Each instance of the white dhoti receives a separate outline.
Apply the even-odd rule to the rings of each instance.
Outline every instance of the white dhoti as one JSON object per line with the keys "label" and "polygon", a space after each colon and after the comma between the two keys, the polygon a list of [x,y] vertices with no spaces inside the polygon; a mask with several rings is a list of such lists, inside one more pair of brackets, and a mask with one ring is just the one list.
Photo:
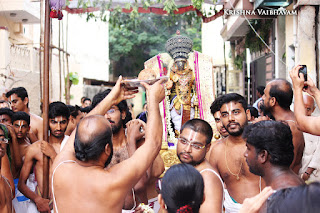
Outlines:
{"label": "white dhoti", "polygon": [[[12,203],[16,213],[36,213],[38,212],[35,203],[28,198],[23,195],[18,189],[18,179],[16,179],[14,180],[15,188],[15,197],[12,201]],[[30,190],[35,191],[36,185],[37,187],[37,183],[35,180],[35,176],[34,174],[30,174],[26,184]]]}

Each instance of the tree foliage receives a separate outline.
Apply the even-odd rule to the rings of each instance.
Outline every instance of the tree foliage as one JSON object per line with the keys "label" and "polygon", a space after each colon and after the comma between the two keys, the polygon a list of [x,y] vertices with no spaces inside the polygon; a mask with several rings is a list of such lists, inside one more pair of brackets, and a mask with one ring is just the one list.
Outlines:
{"label": "tree foliage", "polygon": [[132,21],[130,18],[130,14],[121,13],[111,14],[110,16],[118,19],[117,22],[109,25],[109,55],[111,63],[110,72],[116,76],[120,75],[134,77],[144,68],[144,62],[159,53],[165,52],[165,44],[168,39],[175,35],[178,29],[182,35],[185,35],[192,39],[194,43],[193,50],[201,51],[201,19],[196,16],[195,12],[189,12],[181,15],[170,15],[164,16],[152,14],[138,14],[138,17]]}

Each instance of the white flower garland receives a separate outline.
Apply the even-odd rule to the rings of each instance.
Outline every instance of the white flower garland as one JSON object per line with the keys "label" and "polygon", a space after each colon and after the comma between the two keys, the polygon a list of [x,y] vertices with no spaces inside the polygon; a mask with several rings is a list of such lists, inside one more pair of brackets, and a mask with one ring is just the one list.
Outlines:
{"label": "white flower garland", "polygon": [[170,107],[169,92],[165,87],[165,123],[166,121],[168,135],[167,136],[168,139],[166,140],[168,141],[175,144],[176,146],[177,141],[174,131],[171,125],[171,120]]}

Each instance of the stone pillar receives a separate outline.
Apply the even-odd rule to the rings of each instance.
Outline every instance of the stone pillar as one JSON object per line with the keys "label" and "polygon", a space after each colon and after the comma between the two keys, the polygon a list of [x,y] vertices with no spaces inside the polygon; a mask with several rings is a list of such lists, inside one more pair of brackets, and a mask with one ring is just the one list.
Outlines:
{"label": "stone pillar", "polygon": [[296,64],[303,64],[307,65],[308,73],[310,75],[314,82],[316,82],[316,45],[315,22],[316,14],[316,10],[314,6],[300,6],[298,13],[298,22],[297,41],[298,43],[296,53]]}

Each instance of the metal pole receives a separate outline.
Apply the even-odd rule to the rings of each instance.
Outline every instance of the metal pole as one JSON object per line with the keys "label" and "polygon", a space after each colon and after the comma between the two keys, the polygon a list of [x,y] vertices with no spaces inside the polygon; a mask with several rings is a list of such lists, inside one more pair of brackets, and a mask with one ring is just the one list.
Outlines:
{"label": "metal pole", "polygon": [[67,46],[68,42],[68,13],[67,15],[66,32],[66,50],[65,48],[66,54],[66,63],[67,75],[66,79],[67,77],[66,86],[67,87],[66,94],[66,103],[69,104],[70,104],[70,86],[71,88],[69,77],[69,71],[68,54],[68,50]]}
{"label": "metal pole", "polygon": [[[49,0],[45,0],[45,25],[44,30],[45,34],[44,37],[44,61],[43,88],[43,138],[44,140],[49,142],[48,133],[49,129],[48,125],[49,121],[48,119],[49,103],[49,62],[50,54],[49,56],[50,50],[50,16],[49,18],[50,9]],[[43,155],[43,187],[42,192],[43,198],[49,198],[49,158],[45,155]]]}

